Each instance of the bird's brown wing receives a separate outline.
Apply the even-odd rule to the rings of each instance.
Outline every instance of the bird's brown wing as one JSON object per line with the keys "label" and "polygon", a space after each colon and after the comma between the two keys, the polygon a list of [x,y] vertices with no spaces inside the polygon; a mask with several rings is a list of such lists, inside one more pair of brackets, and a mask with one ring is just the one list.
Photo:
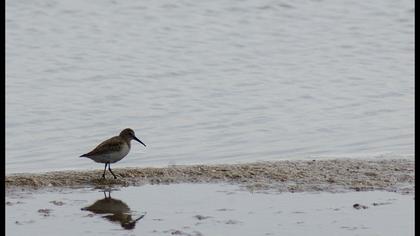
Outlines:
{"label": "bird's brown wing", "polygon": [[81,156],[93,156],[106,154],[111,152],[115,152],[119,151],[124,143],[125,142],[118,137],[120,136],[116,136],[106,140],[99,144],[96,148],[89,152]]}

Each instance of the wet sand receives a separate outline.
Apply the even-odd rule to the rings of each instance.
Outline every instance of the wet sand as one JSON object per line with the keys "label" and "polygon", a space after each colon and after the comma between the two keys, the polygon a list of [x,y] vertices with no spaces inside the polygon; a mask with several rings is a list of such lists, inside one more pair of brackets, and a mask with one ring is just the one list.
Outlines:
{"label": "wet sand", "polygon": [[116,168],[112,171],[119,177],[115,181],[107,171],[107,179],[101,179],[103,170],[85,171],[68,171],[50,172],[38,174],[14,174],[5,177],[6,190],[51,187],[102,187],[111,186],[115,187],[130,186],[137,186],[148,184],[195,183],[228,183],[239,184],[250,190],[274,189],[280,192],[316,192],[320,191],[337,192],[350,190],[357,191],[380,190],[409,194],[414,194],[414,160],[409,159],[379,160],[333,159],[333,160],[283,161],[247,163],[248,164],[172,166],[164,168]]}
{"label": "wet sand", "polygon": [[102,170],[86,171],[65,171],[34,174],[17,174],[6,176],[6,223],[7,235],[24,235],[36,233],[47,235],[177,235],[192,236],[215,235],[304,235],[308,232],[314,235],[414,235],[414,160],[408,159],[382,160],[367,160],[341,159],[335,160],[260,162],[247,164],[174,166],[163,168],[114,168],[114,172],[119,178],[115,181],[108,172],[106,180],[101,179]]}

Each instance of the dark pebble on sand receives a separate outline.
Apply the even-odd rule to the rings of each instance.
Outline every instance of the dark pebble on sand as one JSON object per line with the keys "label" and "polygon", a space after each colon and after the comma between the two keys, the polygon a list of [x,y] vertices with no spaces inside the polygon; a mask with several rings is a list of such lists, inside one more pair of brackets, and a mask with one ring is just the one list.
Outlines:
{"label": "dark pebble on sand", "polygon": [[358,209],[356,210],[363,209],[367,209],[368,207],[367,206],[356,203],[356,204],[353,205],[353,208]]}

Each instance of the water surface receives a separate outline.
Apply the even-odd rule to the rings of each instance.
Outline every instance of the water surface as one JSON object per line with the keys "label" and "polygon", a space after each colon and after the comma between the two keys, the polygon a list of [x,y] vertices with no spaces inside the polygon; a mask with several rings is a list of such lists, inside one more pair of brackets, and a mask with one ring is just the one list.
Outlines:
{"label": "water surface", "polygon": [[247,162],[261,160],[332,157],[373,157],[414,155],[414,0],[394,1],[372,0],[362,2],[325,0],[292,2],[288,1],[254,0],[203,1],[185,0],[175,2],[167,0],[107,1],[6,0],[6,164],[8,173],[49,171],[63,169],[101,168],[89,160],[77,158],[103,140],[119,133],[123,128],[131,127],[148,146],[134,145],[130,155],[117,166],[153,166],[175,164]]}
{"label": "water surface", "polygon": [[[95,189],[64,190],[17,193],[6,196],[6,235],[26,235],[30,234],[55,235],[183,235],[199,236],[206,235],[304,235],[309,232],[314,235],[414,235],[414,200],[412,195],[402,195],[394,193],[374,191],[370,192],[330,193],[298,193],[250,192],[240,190],[237,186],[209,184],[176,184],[174,185],[150,185],[115,189],[110,193]],[[354,208],[353,204],[359,204],[359,209]]]}

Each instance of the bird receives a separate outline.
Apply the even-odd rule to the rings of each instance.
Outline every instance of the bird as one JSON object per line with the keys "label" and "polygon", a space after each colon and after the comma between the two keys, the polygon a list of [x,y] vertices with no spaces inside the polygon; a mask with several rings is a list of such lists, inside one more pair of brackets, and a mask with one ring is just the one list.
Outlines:
{"label": "bird", "polygon": [[110,164],[117,162],[124,158],[129,152],[131,147],[131,140],[135,140],[140,143],[146,147],[146,145],[139,139],[135,136],[135,132],[129,128],[125,128],[127,129],[122,130],[118,136],[115,136],[104,141],[91,151],[87,153],[80,156],[81,157],[85,157],[89,158],[98,163],[105,163],[105,168],[102,177],[105,180],[105,176],[107,165],[108,169],[115,179],[117,179],[116,175],[111,170]]}

